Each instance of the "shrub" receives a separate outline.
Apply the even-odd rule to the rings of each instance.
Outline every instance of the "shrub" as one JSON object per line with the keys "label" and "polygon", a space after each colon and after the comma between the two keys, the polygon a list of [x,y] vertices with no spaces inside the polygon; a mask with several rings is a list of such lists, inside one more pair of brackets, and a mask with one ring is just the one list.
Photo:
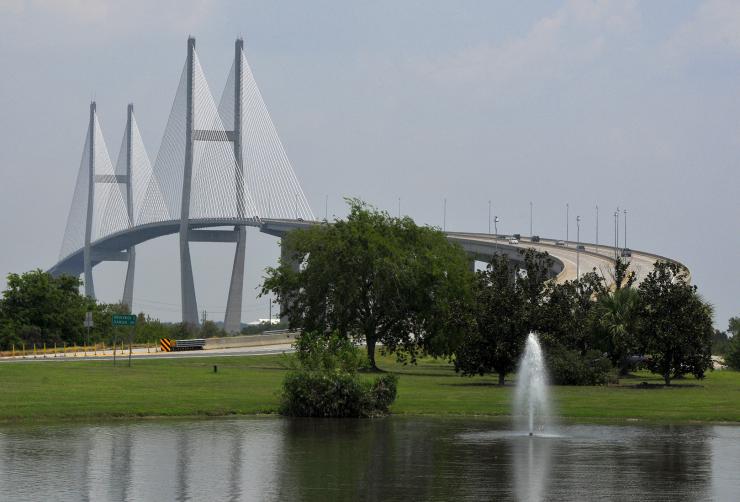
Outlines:
{"label": "shrub", "polygon": [[734,335],[729,341],[726,351],[725,356],[725,362],[729,368],[740,371],[740,335]]}
{"label": "shrub", "polygon": [[577,351],[569,350],[561,346],[556,346],[547,351],[546,356],[547,364],[553,384],[561,385],[604,385],[617,380],[615,371],[609,360],[597,351],[589,351],[583,356]]}
{"label": "shrub", "polygon": [[329,334],[310,332],[304,332],[295,342],[296,354],[292,360],[293,371],[289,372],[284,381],[280,409],[281,414],[289,416],[312,417],[368,417],[387,414],[390,406],[396,398],[398,377],[394,375],[383,375],[371,382],[360,378],[356,371],[369,365],[367,356],[349,340],[336,333]]}
{"label": "shrub", "polygon": [[311,371],[302,370],[290,372],[283,381],[283,391],[280,409],[280,413],[287,416],[312,417],[369,417],[387,414],[390,406],[395,399],[397,390],[397,377],[393,375],[384,375],[371,382],[362,380],[356,375],[341,371]]}

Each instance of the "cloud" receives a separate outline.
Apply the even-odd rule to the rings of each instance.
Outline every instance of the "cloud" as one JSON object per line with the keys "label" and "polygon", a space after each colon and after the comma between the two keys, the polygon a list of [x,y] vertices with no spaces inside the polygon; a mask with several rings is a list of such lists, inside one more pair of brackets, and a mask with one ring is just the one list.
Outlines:
{"label": "cloud", "polygon": [[708,51],[716,53],[724,53],[736,56],[740,54],[740,8],[740,3],[736,0],[708,0],[699,6],[692,17],[677,29],[664,45],[663,51],[669,62],[678,63],[685,63],[697,56]]}
{"label": "cloud", "polygon": [[1,0],[0,5],[0,28],[15,30],[15,36],[43,34],[42,38],[50,43],[59,43],[52,37],[60,37],[67,43],[85,42],[108,40],[123,37],[139,36],[143,33],[186,32],[193,30],[204,20],[208,18],[214,0],[129,0],[125,1],[103,0]]}
{"label": "cloud", "polygon": [[416,64],[416,71],[427,78],[442,85],[494,86],[496,90],[515,89],[524,84],[565,79],[579,72],[582,67],[598,59],[611,37],[618,37],[630,32],[639,22],[639,15],[635,2],[602,0],[571,0],[551,15],[537,20],[524,35],[497,44],[484,44],[466,49],[433,61],[426,61]]}

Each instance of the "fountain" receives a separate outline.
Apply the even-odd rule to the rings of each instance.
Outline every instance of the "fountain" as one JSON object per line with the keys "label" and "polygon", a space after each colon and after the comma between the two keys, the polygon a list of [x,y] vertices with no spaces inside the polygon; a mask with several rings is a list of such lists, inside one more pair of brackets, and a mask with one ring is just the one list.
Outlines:
{"label": "fountain", "polygon": [[544,430],[545,422],[550,416],[549,392],[547,386],[547,374],[541,347],[538,338],[534,333],[530,333],[527,339],[524,352],[520,362],[517,380],[514,414],[521,419],[526,420],[527,429],[530,437],[534,435],[535,430]]}

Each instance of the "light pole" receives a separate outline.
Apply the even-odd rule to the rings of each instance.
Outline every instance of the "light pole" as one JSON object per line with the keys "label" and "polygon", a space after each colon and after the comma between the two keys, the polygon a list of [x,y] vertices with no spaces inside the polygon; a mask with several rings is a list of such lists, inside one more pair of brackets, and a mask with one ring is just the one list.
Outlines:
{"label": "light pole", "polygon": [[324,220],[327,221],[328,221],[328,195],[329,194],[325,195],[325,216]]}
{"label": "light pole", "polygon": [[598,233],[599,227],[599,207],[597,203],[596,206],[596,236],[595,240],[596,250],[597,254],[599,251],[599,231]]}
{"label": "light pole", "polygon": [[580,277],[580,216],[576,216],[577,230],[577,279],[581,278]]}
{"label": "light pole", "polygon": [[531,201],[529,202],[530,208],[530,238],[532,237],[533,233],[533,202]]}
{"label": "light pole", "polygon": [[615,211],[613,215],[614,217],[614,249],[615,259],[618,259],[618,211]]}
{"label": "light pole", "polygon": [[620,255],[619,250],[619,223],[620,209],[621,208],[617,207],[616,212],[616,237],[615,246],[617,249],[617,256],[619,256]]}
{"label": "light pole", "polygon": [[446,214],[447,200],[445,197],[443,200],[443,231],[446,231]]}
{"label": "light pole", "polygon": [[569,240],[569,203],[566,203],[566,246]]}
{"label": "light pole", "polygon": [[492,210],[491,201],[490,199],[488,202],[488,234],[491,235],[491,214]]}
{"label": "light pole", "polygon": [[401,197],[398,197],[398,217],[400,220],[401,214]]}
{"label": "light pole", "polygon": [[624,249],[627,249],[627,210],[625,209],[623,210],[624,218],[624,239],[623,237],[624,245]]}
{"label": "light pole", "polygon": [[497,224],[500,220],[498,216],[494,216],[494,224],[495,242],[496,244],[495,245],[496,253],[498,249],[498,237]]}

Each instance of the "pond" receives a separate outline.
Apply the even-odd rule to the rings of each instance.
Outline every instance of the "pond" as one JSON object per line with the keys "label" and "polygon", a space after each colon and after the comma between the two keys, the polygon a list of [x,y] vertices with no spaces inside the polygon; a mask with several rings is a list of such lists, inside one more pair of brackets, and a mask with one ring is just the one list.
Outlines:
{"label": "pond", "polygon": [[0,500],[309,500],[646,500],[736,500],[740,491],[740,426],[665,426],[643,425],[628,426],[574,425],[557,427],[557,433],[532,438],[509,432],[507,423],[490,419],[403,417],[363,420],[328,420],[258,417],[250,418],[187,420],[162,419],[107,423],[19,426],[0,427]]}

